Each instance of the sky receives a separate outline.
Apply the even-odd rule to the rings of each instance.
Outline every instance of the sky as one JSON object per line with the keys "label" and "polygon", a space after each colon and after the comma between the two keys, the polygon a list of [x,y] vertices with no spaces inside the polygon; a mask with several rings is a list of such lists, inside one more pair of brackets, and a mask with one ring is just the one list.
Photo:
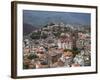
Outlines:
{"label": "sky", "polygon": [[62,12],[48,11],[42,11],[28,10],[23,10],[23,23],[32,24],[30,25],[36,26],[36,27],[45,25],[51,22],[53,22],[57,23],[62,22],[66,24],[68,23],[69,24],[77,24],[90,25],[91,21],[90,23],[91,18],[91,14],[87,13],[83,13],[73,12]]}

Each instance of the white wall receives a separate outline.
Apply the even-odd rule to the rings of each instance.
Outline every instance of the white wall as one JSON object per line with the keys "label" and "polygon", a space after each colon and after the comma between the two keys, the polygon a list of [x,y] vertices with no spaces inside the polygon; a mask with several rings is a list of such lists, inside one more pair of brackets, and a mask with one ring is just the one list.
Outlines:
{"label": "white wall", "polygon": [[[11,36],[11,11],[10,13],[11,7],[10,9],[11,4],[11,0],[0,0],[0,80],[14,80],[10,78],[10,72],[11,68],[10,70],[11,66],[10,67],[11,63],[11,41],[10,43],[11,39],[10,40]],[[60,80],[100,80],[99,75],[100,77],[100,70],[99,68],[99,72],[98,74],[84,75],[67,76],[53,77],[38,78],[34,78],[34,80],[57,80],[55,79]],[[46,2],[57,3],[76,4],[91,5],[97,5],[99,6],[99,10],[98,15],[100,12],[100,0],[31,0],[29,1]],[[98,39],[98,42],[99,40],[98,44],[99,46],[97,47],[100,47],[100,36]],[[98,22],[100,21],[100,16],[98,16],[99,21]],[[29,78],[29,80],[33,80],[33,78]],[[99,30],[100,30],[100,26],[99,28],[98,26],[98,30]],[[98,31],[98,34],[100,34],[100,32]],[[97,67],[100,67],[100,64],[98,64],[99,66]],[[23,1],[27,1],[29,0],[25,0]],[[99,55],[98,57],[100,57],[100,55],[100,53]],[[100,58],[99,58],[98,62],[99,60],[100,62]],[[99,27],[100,24],[98,25]],[[98,54],[99,52],[100,52],[99,50]]]}

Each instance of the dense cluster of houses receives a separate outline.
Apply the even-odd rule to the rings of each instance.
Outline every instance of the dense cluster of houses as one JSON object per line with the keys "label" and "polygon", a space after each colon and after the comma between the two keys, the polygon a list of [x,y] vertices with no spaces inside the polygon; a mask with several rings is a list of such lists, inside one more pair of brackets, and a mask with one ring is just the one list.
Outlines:
{"label": "dense cluster of houses", "polygon": [[[70,25],[64,25],[63,23],[59,24],[55,24],[49,25],[41,30],[41,34],[42,33],[46,32],[44,33],[48,34],[48,37],[45,39],[39,39],[37,40],[25,38],[23,41],[23,57],[24,55],[23,60],[24,58],[23,63],[24,66],[22,67],[25,69],[44,68],[61,67],[67,66],[65,67],[80,66],[90,66],[91,64],[91,40],[90,33],[86,33],[78,31],[73,34],[72,32],[76,29],[74,28]],[[59,37],[58,37],[54,35],[53,36],[53,31],[57,31],[59,27],[57,26],[60,26],[60,30],[62,31],[59,35]],[[71,30],[67,32],[68,31],[64,31],[65,27],[67,27],[70,26],[69,29],[71,26]],[[74,48],[76,48],[78,52],[76,53],[78,54],[74,54]]]}

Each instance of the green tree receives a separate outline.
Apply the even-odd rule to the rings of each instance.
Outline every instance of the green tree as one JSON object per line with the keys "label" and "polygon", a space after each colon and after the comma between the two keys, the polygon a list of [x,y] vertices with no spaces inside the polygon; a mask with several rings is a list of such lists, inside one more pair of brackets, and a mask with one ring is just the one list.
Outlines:
{"label": "green tree", "polygon": [[30,54],[28,57],[28,59],[32,60],[33,59],[34,59],[39,57],[35,54]]}

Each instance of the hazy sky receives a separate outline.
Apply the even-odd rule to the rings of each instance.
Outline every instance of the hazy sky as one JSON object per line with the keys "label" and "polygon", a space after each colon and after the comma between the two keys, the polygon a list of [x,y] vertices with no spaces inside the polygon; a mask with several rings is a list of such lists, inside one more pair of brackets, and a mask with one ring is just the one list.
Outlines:
{"label": "hazy sky", "polygon": [[26,23],[36,26],[40,26],[45,25],[48,23],[52,22],[56,22],[57,23],[62,22],[66,24],[68,23],[71,24],[79,24],[90,25],[91,21],[90,23],[91,18],[91,14],[87,13],[80,13],[66,12],[61,12],[47,11],[41,11],[27,10],[23,10],[23,22]]}

